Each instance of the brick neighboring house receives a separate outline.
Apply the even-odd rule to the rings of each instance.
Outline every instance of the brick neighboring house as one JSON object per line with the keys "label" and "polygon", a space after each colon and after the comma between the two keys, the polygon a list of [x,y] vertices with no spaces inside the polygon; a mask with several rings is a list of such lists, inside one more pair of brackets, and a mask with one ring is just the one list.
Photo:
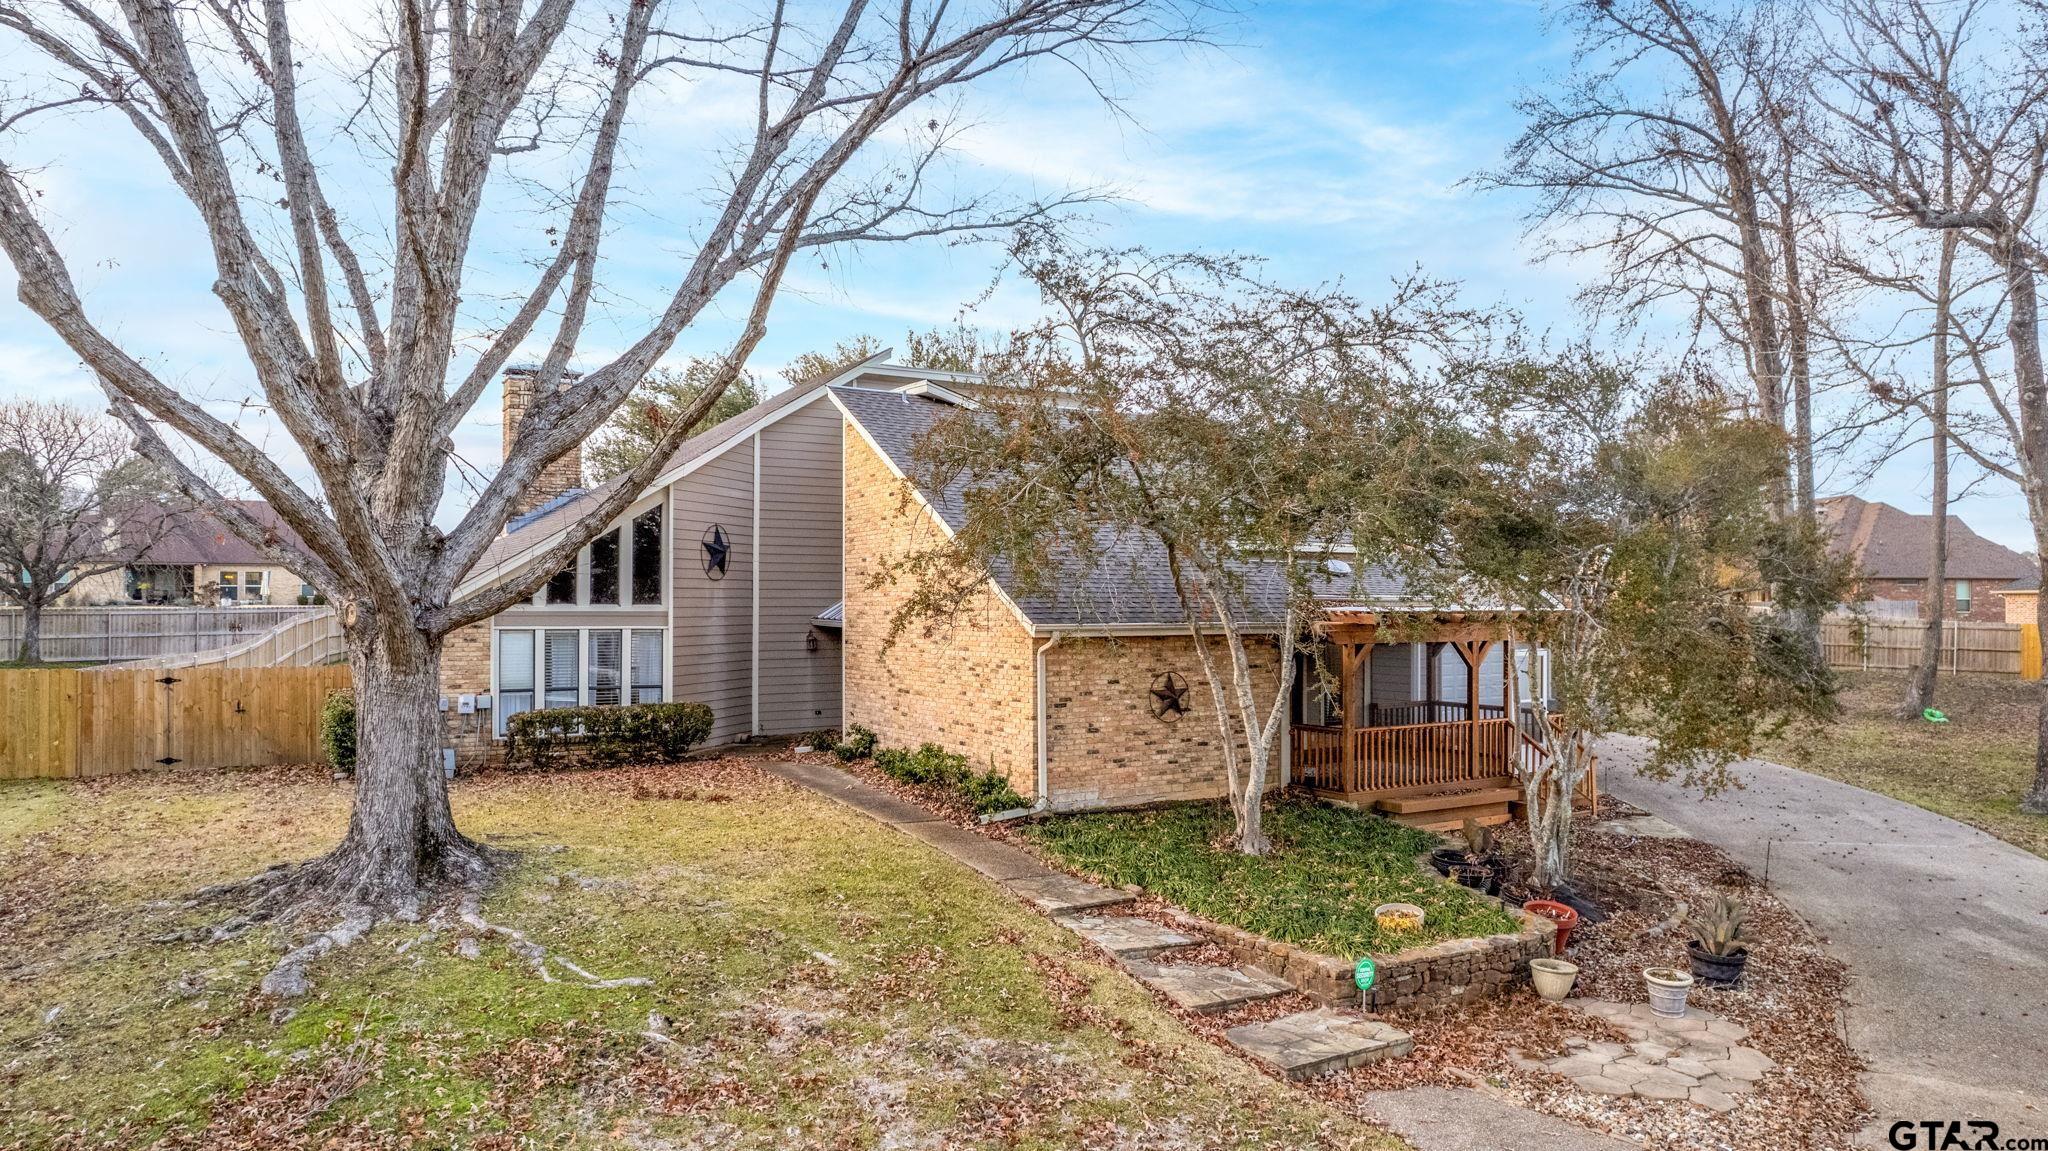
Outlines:
{"label": "brick neighboring house", "polygon": [[[980,377],[890,365],[886,354],[787,390],[689,440],[639,500],[529,602],[449,636],[443,658],[447,744],[472,765],[500,752],[506,718],[529,708],[690,698],[713,707],[715,743],[863,724],[888,747],[936,742],[1006,776],[1016,790],[1044,807],[1067,810],[1222,796],[1226,781],[1212,701],[1156,543],[1112,540],[1101,570],[1074,572],[1051,596],[1025,596],[997,575],[956,619],[920,622],[891,639],[890,618],[912,590],[885,574],[888,561],[956,530],[965,521],[960,493],[917,491],[906,478],[914,444],[943,415],[987,395]],[[1465,814],[1505,821],[1511,757],[1537,754],[1521,731],[1530,702],[1505,700],[1500,621],[1475,614],[1412,611],[1401,583],[1370,571],[1332,584],[1330,618],[1320,621],[1334,681],[1316,677],[1305,654],[1276,774],[1357,803],[1446,791],[1486,791],[1484,802],[1430,801],[1427,818],[1453,824]],[[554,467],[457,593],[530,572],[531,562],[607,492],[559,489],[581,470],[575,460]],[[1251,579],[1248,606],[1278,619],[1284,581],[1277,567]],[[1268,626],[1254,641],[1254,669],[1271,693],[1279,647]],[[508,443],[533,389],[514,369],[503,433]],[[1548,661],[1525,647],[1516,656],[1540,699]]]}
{"label": "brick neighboring house", "polygon": [[2041,582],[2038,573],[2033,573],[2015,582],[2008,584],[1997,593],[2003,601],[2003,622],[2017,624],[2036,624],[2040,622],[2039,610]]}
{"label": "brick neighboring house", "polygon": [[[182,605],[196,603],[289,605],[311,600],[317,591],[299,575],[275,563],[201,507],[182,512],[162,527],[151,545],[131,565],[78,582],[60,601],[67,606],[105,604]],[[262,500],[231,500],[248,518],[296,546],[298,535]]]}
{"label": "brick neighboring house", "polygon": [[[1931,559],[1934,519],[1931,515],[1909,513],[1891,505],[1843,495],[1817,501],[1820,519],[1834,553],[1854,559],[1858,571],[1860,598],[1877,601],[1910,602],[1918,605],[1919,618],[1927,617],[1927,572]],[[2007,618],[2005,602],[1999,593],[2017,582],[2039,578],[2034,559],[1978,535],[1958,518],[1948,517],[1947,581],[1942,592],[1948,619],[1972,622],[2004,622]]]}

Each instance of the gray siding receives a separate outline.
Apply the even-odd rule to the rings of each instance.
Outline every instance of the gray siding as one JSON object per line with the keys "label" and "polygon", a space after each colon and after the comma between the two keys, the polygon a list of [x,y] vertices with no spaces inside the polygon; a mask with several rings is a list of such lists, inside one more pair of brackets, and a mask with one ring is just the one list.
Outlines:
{"label": "gray siding", "polygon": [[842,418],[830,403],[814,403],[759,431],[761,461],[759,619],[759,733],[779,736],[839,725],[841,713],[840,635],[836,630],[816,629],[817,651],[807,649],[814,617],[842,599]]}
{"label": "gray siding", "polygon": [[[756,551],[753,536],[753,454],[751,442],[736,445],[671,486],[670,525],[672,562],[670,588],[673,610],[673,699],[705,702],[714,712],[713,743],[746,737],[751,731],[751,590]],[[704,571],[702,537],[714,523],[722,526],[732,551],[723,580],[711,580]]]}
{"label": "gray siding", "polygon": [[1414,644],[1378,645],[1371,650],[1370,658],[1368,697],[1370,702],[1386,705],[1407,701],[1416,698],[1412,687],[1414,680],[1413,664],[1419,650]]}

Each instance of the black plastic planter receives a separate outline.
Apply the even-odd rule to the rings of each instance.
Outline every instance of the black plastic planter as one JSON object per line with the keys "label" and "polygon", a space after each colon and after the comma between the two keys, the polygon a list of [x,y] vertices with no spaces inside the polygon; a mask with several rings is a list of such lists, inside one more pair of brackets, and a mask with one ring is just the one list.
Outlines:
{"label": "black plastic planter", "polygon": [[1451,875],[1455,882],[1470,889],[1479,890],[1488,894],[1498,894],[1500,879],[1498,866],[1491,864],[1475,864],[1462,861],[1452,867]]}
{"label": "black plastic planter", "polygon": [[1454,848],[1440,848],[1433,851],[1430,856],[1430,864],[1441,875],[1449,876],[1451,867],[1465,864],[1465,855],[1462,850]]}
{"label": "black plastic planter", "polygon": [[1740,985],[1748,956],[1745,950],[1725,956],[1714,955],[1702,950],[1695,944],[1688,944],[1691,972],[1696,980],[1711,987],[1732,988]]}

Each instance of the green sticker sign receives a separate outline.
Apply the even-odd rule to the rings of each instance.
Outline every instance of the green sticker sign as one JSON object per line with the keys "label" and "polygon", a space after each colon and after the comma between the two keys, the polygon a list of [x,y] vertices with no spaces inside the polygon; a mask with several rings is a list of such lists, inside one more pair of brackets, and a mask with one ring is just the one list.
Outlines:
{"label": "green sticker sign", "polygon": [[1354,971],[1355,984],[1362,991],[1370,990],[1376,978],[1376,965],[1370,957],[1360,958]]}

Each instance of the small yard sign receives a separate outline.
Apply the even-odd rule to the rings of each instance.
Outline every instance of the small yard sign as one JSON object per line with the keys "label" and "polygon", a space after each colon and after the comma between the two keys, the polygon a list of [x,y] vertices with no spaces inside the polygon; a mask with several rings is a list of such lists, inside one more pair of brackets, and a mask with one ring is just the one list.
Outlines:
{"label": "small yard sign", "polygon": [[1369,957],[1359,959],[1354,971],[1354,976],[1357,987],[1362,991],[1370,990],[1375,980],[1376,974],[1375,962]]}

